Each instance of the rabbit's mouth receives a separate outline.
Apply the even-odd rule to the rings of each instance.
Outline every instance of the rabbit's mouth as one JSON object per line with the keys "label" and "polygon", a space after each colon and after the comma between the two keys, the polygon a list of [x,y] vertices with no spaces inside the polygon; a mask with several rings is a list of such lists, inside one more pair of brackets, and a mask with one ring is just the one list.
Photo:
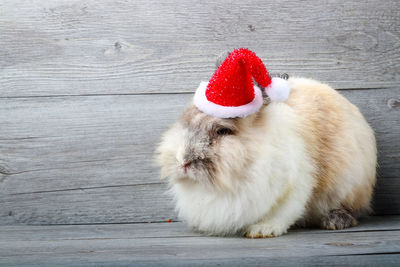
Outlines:
{"label": "rabbit's mouth", "polygon": [[215,166],[213,161],[209,158],[205,158],[203,159],[196,159],[188,161],[185,161],[181,166],[182,171],[184,175],[193,180],[200,182],[206,182],[204,181],[212,182],[214,181],[215,173]]}

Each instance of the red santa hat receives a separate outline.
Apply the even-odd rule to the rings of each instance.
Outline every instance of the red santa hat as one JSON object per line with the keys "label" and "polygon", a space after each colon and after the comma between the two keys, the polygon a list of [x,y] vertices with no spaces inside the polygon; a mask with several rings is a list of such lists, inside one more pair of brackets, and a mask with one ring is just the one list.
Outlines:
{"label": "red santa hat", "polygon": [[261,60],[255,53],[245,48],[241,48],[233,51],[218,68],[211,78],[209,82],[201,82],[195,94],[193,101],[198,108],[205,113],[212,116],[222,118],[244,117],[257,112],[263,103],[262,92],[260,88],[253,84],[253,78],[257,84],[265,88],[266,94],[270,97],[271,101],[285,101],[289,94],[290,88],[287,81],[280,78],[270,78],[267,70]]}

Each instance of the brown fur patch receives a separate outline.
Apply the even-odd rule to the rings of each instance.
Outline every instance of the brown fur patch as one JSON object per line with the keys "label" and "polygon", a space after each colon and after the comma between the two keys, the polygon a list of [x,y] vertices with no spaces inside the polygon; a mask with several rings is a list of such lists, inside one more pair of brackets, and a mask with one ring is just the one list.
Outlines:
{"label": "brown fur patch", "polygon": [[217,131],[222,128],[226,128],[230,130],[230,135],[234,135],[238,130],[240,124],[240,120],[236,118],[230,119],[223,119],[210,116],[202,112],[196,107],[192,105],[185,110],[181,117],[182,126],[187,129],[187,137],[185,140],[185,148],[184,159],[185,163],[190,163],[190,168],[192,168],[200,175],[206,175],[211,183],[215,184],[219,184],[219,181],[216,181],[216,174],[217,170],[216,166],[219,162],[218,152],[215,146],[223,136],[218,135]]}
{"label": "brown fur patch", "polygon": [[[317,185],[314,190],[313,195],[308,204],[308,216],[320,216],[325,214],[330,210],[322,211],[323,207],[328,208],[333,208],[342,206],[357,211],[365,210],[369,208],[369,204],[371,197],[373,184],[367,184],[376,180],[373,176],[370,180],[364,179],[366,184],[358,189],[354,189],[345,199],[339,199],[337,191],[346,186],[345,182],[339,178],[343,175],[342,171],[350,168],[350,163],[353,155],[349,152],[354,145],[353,141],[347,137],[349,125],[346,125],[346,120],[350,114],[359,114],[358,109],[349,102],[342,96],[328,86],[314,81],[305,80],[307,81],[295,82],[292,87],[291,95],[287,102],[300,116],[303,129],[302,134],[307,143],[307,148],[316,164],[316,171],[315,176]],[[328,205],[318,205],[322,201]],[[316,214],[315,211],[322,212],[322,214]]]}
{"label": "brown fur patch", "polygon": [[352,210],[354,215],[357,217],[362,216],[364,212],[365,213],[371,212],[370,203],[373,193],[373,185],[369,184],[365,184],[353,190],[352,194],[349,194],[346,198],[342,203],[342,205],[348,209]]}
{"label": "brown fur patch", "polygon": [[342,118],[342,109],[339,105],[335,95],[332,95],[331,90],[320,90],[317,88],[308,87],[310,88],[301,88],[298,90],[293,90],[288,102],[289,105],[295,108],[298,112],[302,114],[304,128],[303,135],[307,142],[309,151],[316,162],[317,167],[316,178],[318,176],[316,192],[317,196],[320,192],[332,187],[335,182],[335,176],[339,170],[346,164],[342,156],[342,147],[337,145],[344,141],[345,137],[341,135],[343,125]]}
{"label": "brown fur patch", "polygon": [[[182,142],[185,142],[184,156],[183,158],[184,162],[191,162],[190,166],[194,172],[194,176],[200,180],[204,180],[201,176],[207,176],[209,181],[221,189],[232,189],[232,182],[229,177],[243,177],[240,175],[235,175],[235,172],[240,173],[240,171],[247,167],[248,162],[251,162],[251,157],[257,154],[257,151],[251,151],[251,149],[257,149],[245,145],[250,139],[255,128],[263,127],[265,122],[265,112],[258,112],[250,115],[245,118],[233,118],[223,119],[210,116],[202,112],[196,106],[192,105],[183,112],[179,122],[187,131],[186,136]],[[249,150],[248,153],[244,153],[240,163],[233,166],[226,162],[226,159],[220,157],[222,148],[226,152],[227,146],[225,142],[225,138],[230,139],[229,144],[238,144],[242,147]],[[225,135],[218,134],[217,131],[222,128],[226,128],[230,130],[229,134]],[[223,177],[218,173],[224,173]],[[231,138],[235,138],[234,142]],[[265,109],[262,106],[261,110]]]}

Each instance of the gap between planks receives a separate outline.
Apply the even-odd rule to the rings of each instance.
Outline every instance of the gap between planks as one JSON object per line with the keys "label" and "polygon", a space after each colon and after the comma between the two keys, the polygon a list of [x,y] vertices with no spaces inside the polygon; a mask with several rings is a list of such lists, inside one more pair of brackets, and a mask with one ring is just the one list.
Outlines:
{"label": "gap between planks", "polygon": [[[400,231],[400,215],[382,215],[378,216],[371,216],[360,218],[360,222],[357,226],[339,230],[326,230],[315,227],[292,229],[289,230],[290,233],[302,233],[325,234],[343,233],[378,232],[386,232],[391,231],[396,232]],[[147,227],[153,227],[157,228],[158,224],[161,226],[169,225],[174,228],[185,229],[195,236],[211,237],[208,235],[204,235],[198,232],[190,230],[190,229],[185,223],[180,220],[174,220],[170,221],[166,220],[158,220],[156,221],[150,221],[146,222],[142,221],[122,222],[98,223],[82,223],[60,224],[31,224],[9,225],[0,226],[0,229],[6,227],[19,227],[23,228],[30,227],[37,228],[46,227],[69,226],[85,226],[89,227],[94,226],[103,226],[107,227],[111,225],[135,225]],[[393,225],[387,228],[371,228],[371,224],[375,226],[388,221]]]}
{"label": "gap between planks", "polygon": [[[149,92],[127,93],[113,93],[91,94],[71,94],[49,95],[36,95],[28,96],[30,95],[10,96],[0,96],[0,99],[8,99],[29,98],[46,98],[69,97],[90,97],[113,96],[131,96],[154,95],[180,95],[178,94],[187,95],[194,94],[194,92],[176,91],[170,92]],[[363,90],[377,90],[394,89],[397,87],[391,86],[383,86],[379,87],[375,87],[355,88],[333,88],[336,90],[344,90],[348,91]]]}
{"label": "gap between planks", "polygon": [[49,193],[60,192],[69,191],[73,191],[82,190],[80,191],[99,189],[109,188],[128,187],[142,186],[151,185],[159,185],[164,184],[161,182],[152,182],[148,183],[131,184],[115,185],[100,186],[92,187],[84,187],[64,189],[55,190],[51,190],[37,191],[31,192],[13,193],[9,195],[21,195],[34,194]]}

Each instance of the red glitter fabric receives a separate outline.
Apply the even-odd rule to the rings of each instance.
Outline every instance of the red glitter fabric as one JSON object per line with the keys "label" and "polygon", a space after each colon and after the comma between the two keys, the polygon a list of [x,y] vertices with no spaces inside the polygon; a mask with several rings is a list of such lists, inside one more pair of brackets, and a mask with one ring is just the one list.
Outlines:
{"label": "red glitter fabric", "polygon": [[255,96],[252,77],[260,85],[263,87],[267,87],[271,82],[266,68],[260,58],[253,52],[245,48],[241,48],[233,51],[218,68],[209,81],[206,93],[206,97],[209,101],[222,106],[240,106],[252,102]]}

